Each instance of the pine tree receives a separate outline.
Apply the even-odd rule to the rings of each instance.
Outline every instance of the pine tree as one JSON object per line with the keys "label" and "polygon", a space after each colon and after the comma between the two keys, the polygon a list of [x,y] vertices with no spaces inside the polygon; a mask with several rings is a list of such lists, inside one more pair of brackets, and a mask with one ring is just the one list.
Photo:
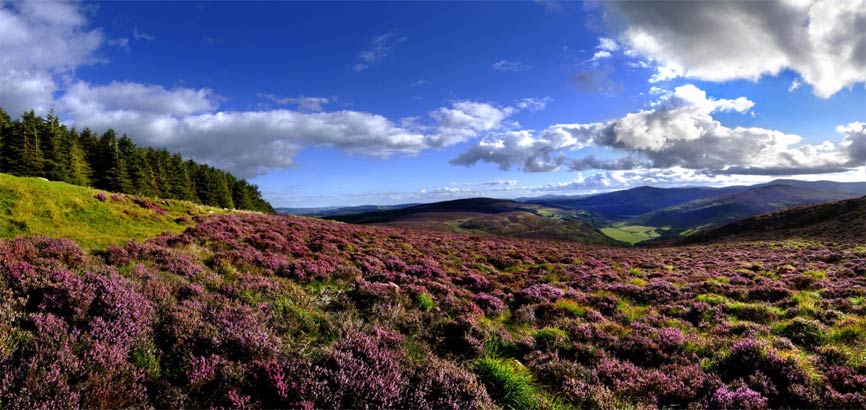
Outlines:
{"label": "pine tree", "polygon": [[9,132],[11,131],[11,127],[12,123],[11,119],[5,111],[0,107],[0,170],[4,170],[4,164],[5,160],[2,154],[3,150],[4,140]]}
{"label": "pine tree", "polygon": [[126,165],[119,147],[115,132],[111,128],[102,135],[99,141],[98,148],[99,154],[95,171],[96,186],[101,189],[117,192],[127,193],[132,191],[131,183]]}
{"label": "pine tree", "polygon": [[42,143],[42,149],[44,160],[43,165],[42,176],[55,181],[59,181],[70,182],[69,170],[67,166],[69,152],[63,149],[63,137],[67,131],[65,127],[60,124],[59,120],[52,109],[48,114],[47,120],[41,122],[40,132],[39,132]]}
{"label": "pine tree", "polygon": [[90,166],[86,159],[85,153],[80,144],[81,138],[74,128],[64,134],[61,145],[63,150],[67,153],[65,166],[68,170],[69,178],[68,182],[77,185],[86,186],[90,184],[91,172]]}
{"label": "pine tree", "polygon": [[31,111],[23,113],[20,120],[14,121],[8,129],[8,136],[4,140],[2,155],[5,159],[3,172],[21,176],[41,176],[43,159],[39,144],[38,133],[42,120]]}
{"label": "pine tree", "polygon": [[233,209],[234,207],[232,196],[226,179],[221,171],[208,167],[208,171],[211,175],[210,180],[210,185],[208,189],[211,190],[213,198],[216,203],[216,206],[229,209]]}
{"label": "pine tree", "polygon": [[171,198],[192,201],[196,201],[194,187],[186,164],[180,155],[176,154],[171,156],[168,173],[169,177],[169,192]]}
{"label": "pine tree", "polygon": [[236,209],[254,209],[254,203],[250,197],[250,193],[245,180],[238,180],[234,179],[232,186],[232,198]]}

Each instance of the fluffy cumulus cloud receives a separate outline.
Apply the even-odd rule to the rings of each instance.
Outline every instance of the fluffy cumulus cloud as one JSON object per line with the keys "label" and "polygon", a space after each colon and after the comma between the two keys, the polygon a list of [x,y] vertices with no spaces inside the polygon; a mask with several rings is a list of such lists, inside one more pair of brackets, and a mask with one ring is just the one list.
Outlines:
{"label": "fluffy cumulus cloud", "polygon": [[842,150],[846,155],[849,160],[848,166],[863,166],[866,162],[866,123],[860,122],[853,122],[845,126],[841,126],[837,127],[837,132],[843,134],[843,138],[840,144]]}
{"label": "fluffy cumulus cloud", "polygon": [[[504,121],[519,111],[542,109],[547,99],[525,99],[504,107],[477,101],[458,101],[430,112],[427,117],[398,123],[380,115],[359,111],[308,112],[293,110],[219,111],[220,97],[208,89],[166,89],[160,86],[116,82],[100,86],[79,82],[69,88],[56,102],[59,110],[73,119],[74,125],[90,127],[97,131],[113,128],[128,133],[138,144],[167,148],[247,177],[291,166],[296,152],[305,147],[332,147],[348,153],[384,157],[403,154],[412,155],[424,150],[449,146],[505,127]],[[298,106],[305,101],[292,101]]]}
{"label": "fluffy cumulus cloud", "polygon": [[89,28],[86,20],[74,4],[35,1],[31,2],[0,3],[0,105],[15,115],[30,108],[42,112],[50,108],[54,94],[60,87],[61,79],[79,65],[96,62],[93,53],[103,43],[103,35],[99,30]]}
{"label": "fluffy cumulus cloud", "polygon": [[[735,99],[713,99],[694,85],[684,85],[671,92],[657,91],[658,98],[650,107],[607,122],[579,124],[557,124],[542,130],[513,130],[487,135],[451,162],[456,165],[470,166],[480,162],[494,163],[504,170],[516,166],[527,172],[548,172],[566,168],[577,171],[590,169],[625,170],[640,168],[680,168],[700,171],[707,175],[732,174],[781,175],[839,172],[862,164],[864,155],[863,123],[852,123],[837,130],[844,135],[839,145],[826,141],[820,144],[803,144],[800,136],[769,129],[750,127],[727,127],[713,117],[718,112],[749,112],[755,103],[743,97]],[[565,153],[586,147],[601,147],[625,154],[612,159],[598,159],[592,156],[572,158]]]}
{"label": "fluffy cumulus cloud", "polygon": [[501,128],[504,120],[522,109],[533,110],[543,108],[546,103],[547,99],[525,99],[517,102],[517,106],[501,107],[488,103],[471,101],[457,101],[449,107],[442,107],[430,113],[436,124],[436,130],[426,137],[427,144],[434,147],[439,147],[451,145],[462,142],[486,132]]}
{"label": "fluffy cumulus cloud", "polygon": [[681,76],[712,81],[743,79],[757,80],[764,75],[774,75],[785,69],[796,71],[805,83],[811,85],[815,95],[826,99],[843,88],[866,81],[866,0],[793,0],[787,1],[641,2],[640,1],[606,3],[626,20],[627,27],[622,37],[628,48],[628,54],[654,62],[658,69],[653,81],[664,80]]}

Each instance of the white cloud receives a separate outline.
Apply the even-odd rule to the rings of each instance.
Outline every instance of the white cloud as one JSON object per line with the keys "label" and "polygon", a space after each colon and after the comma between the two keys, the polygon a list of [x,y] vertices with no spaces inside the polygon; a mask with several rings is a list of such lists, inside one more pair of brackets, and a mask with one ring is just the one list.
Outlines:
{"label": "white cloud", "polygon": [[610,38],[602,37],[599,40],[599,45],[595,48],[599,51],[596,51],[590,61],[596,61],[612,57],[613,53],[619,50],[620,48],[619,44],[614,40]]}
{"label": "white cloud", "polygon": [[323,110],[324,106],[330,102],[334,98],[322,97],[310,97],[302,96],[296,97],[280,98],[272,94],[263,93],[259,93],[258,96],[265,99],[269,100],[281,105],[291,105],[296,106],[299,110],[309,112],[318,112]]}
{"label": "white cloud", "polygon": [[545,110],[546,106],[554,100],[548,96],[546,97],[540,97],[542,98],[534,97],[526,98],[516,101],[515,107],[521,110],[538,111]]}
{"label": "white cloud", "polygon": [[103,86],[93,86],[84,82],[79,82],[69,87],[59,101],[62,108],[67,109],[76,117],[83,116],[86,112],[101,113],[122,111],[161,115],[165,114],[179,116],[208,112],[217,108],[219,99],[214,92],[208,89],[195,90],[186,88],[180,88],[169,90],[157,85],[149,85],[127,82],[113,82]]}
{"label": "white cloud", "polygon": [[866,164],[866,123],[860,122],[852,122],[845,126],[837,126],[836,131],[844,135],[839,147],[844,152],[850,160],[849,165],[854,166],[860,166]]}
{"label": "white cloud", "polygon": [[797,72],[805,83],[811,85],[815,95],[826,99],[843,88],[866,81],[866,0],[838,1],[834,0],[765,2],[615,2],[606,4],[624,16],[627,26],[622,36],[629,48],[627,54],[656,62],[657,72],[650,81],[660,81],[680,77],[714,81],[745,79],[756,81],[764,75],[775,75],[786,68]]}
{"label": "white cloud", "polygon": [[360,61],[352,67],[354,71],[362,71],[367,69],[373,65],[379,62],[391,54],[398,45],[406,41],[408,37],[400,36],[396,32],[391,32],[373,38],[370,42],[369,48],[361,52],[358,56]]}
{"label": "white cloud", "polygon": [[557,170],[565,163],[566,159],[562,152],[569,149],[578,149],[589,145],[593,135],[605,125],[597,122],[597,124],[562,124],[553,126],[539,133],[528,130],[510,131],[489,135],[450,162],[456,165],[470,166],[478,162],[488,162],[497,164],[501,170],[507,170],[516,165],[526,172],[551,172]]}
{"label": "white cloud", "polygon": [[522,72],[531,69],[531,66],[518,61],[502,60],[492,63],[491,67],[493,70],[507,72]]}
{"label": "white cloud", "polygon": [[[160,86],[116,82],[101,86],[79,82],[69,88],[58,101],[58,108],[79,127],[88,126],[99,132],[111,128],[129,134],[137,144],[166,148],[247,177],[293,165],[293,156],[304,147],[332,147],[348,153],[384,157],[415,154],[423,150],[448,146],[503,127],[503,121],[522,110],[539,109],[548,100],[540,98],[519,100],[515,106],[502,107],[483,102],[459,101],[431,112],[428,117],[396,122],[377,114],[358,111],[308,112],[288,110],[247,111],[219,111],[219,97],[209,89],[166,89]],[[280,102],[307,107],[311,111],[324,101],[299,98],[276,99]]]}
{"label": "white cloud", "polygon": [[599,44],[596,48],[603,51],[612,52],[618,51],[620,48],[619,44],[614,40],[610,38],[602,37],[599,40]]}
{"label": "white cloud", "polygon": [[[803,144],[800,136],[763,128],[726,127],[713,117],[713,113],[725,111],[747,112],[754,106],[753,102],[743,97],[735,99],[712,99],[694,85],[684,85],[671,92],[663,92],[650,109],[627,114],[621,118],[603,123],[575,124],[556,124],[541,131],[515,130],[488,135],[453,160],[452,164],[468,166],[481,162],[497,164],[503,171],[518,165],[524,172],[550,172],[566,167],[573,170],[599,169],[624,170],[639,168],[685,168],[712,174],[752,174],[775,175],[837,172],[862,164],[866,145],[862,123],[853,123],[837,130],[845,135],[838,148],[828,141],[817,145]],[[592,146],[608,148],[627,155],[607,160],[599,160],[594,157],[572,158],[565,156],[566,152]]]}
{"label": "white cloud", "polygon": [[436,132],[428,136],[427,142],[430,146],[437,147],[452,145],[478,136],[482,133],[498,129],[502,126],[503,121],[521,109],[516,107],[499,107],[489,103],[469,101],[457,101],[450,107],[442,107],[428,114],[436,121]]}
{"label": "white cloud", "polygon": [[609,52],[604,50],[600,50],[595,53],[591,59],[593,61],[594,61],[611,57],[613,55]]}
{"label": "white cloud", "polygon": [[4,3],[0,8],[0,71],[0,105],[14,115],[30,109],[43,113],[49,109],[55,93],[60,87],[60,78],[79,66],[96,62],[93,53],[103,43],[103,35],[98,29],[88,29],[87,21],[75,4],[35,1],[9,4]]}

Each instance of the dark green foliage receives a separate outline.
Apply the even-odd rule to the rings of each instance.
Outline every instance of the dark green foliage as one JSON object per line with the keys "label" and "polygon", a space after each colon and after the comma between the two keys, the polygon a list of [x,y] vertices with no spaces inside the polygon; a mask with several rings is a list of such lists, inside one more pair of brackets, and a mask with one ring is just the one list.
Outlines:
{"label": "dark green foliage", "polygon": [[23,176],[41,176],[43,168],[43,158],[39,143],[38,133],[40,128],[41,118],[37,117],[34,112],[30,111],[22,114],[21,119],[10,123],[4,129],[4,141],[0,155],[4,158],[1,171]]}
{"label": "dark green foliage", "polygon": [[39,117],[32,111],[23,113],[20,119],[13,120],[0,108],[0,172],[21,176],[33,176],[116,192],[190,201],[230,209],[241,209],[272,213],[274,208],[262,198],[257,187],[224,171],[189,160],[185,161],[178,153],[173,155],[166,150],[137,147],[126,134],[118,138],[114,130],[109,129],[100,136],[85,127],[80,133],[63,125],[52,110],[46,118]]}

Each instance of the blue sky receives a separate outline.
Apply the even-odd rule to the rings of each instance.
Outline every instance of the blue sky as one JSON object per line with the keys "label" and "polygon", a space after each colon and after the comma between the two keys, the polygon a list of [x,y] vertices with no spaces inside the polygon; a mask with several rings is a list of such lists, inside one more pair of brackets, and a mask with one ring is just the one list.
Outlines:
{"label": "blue sky", "polygon": [[[864,34],[855,27],[866,6],[817,2],[796,8],[776,3],[756,9],[753,3],[704,4],[660,3],[651,11],[639,3],[518,2],[426,3],[231,3],[8,3],[0,11],[0,47],[12,51],[0,59],[0,105],[9,111],[56,108],[70,125],[125,131],[140,145],[163,146],[252,179],[274,205],[292,207],[429,201],[479,195],[513,197],[553,193],[576,194],[643,185],[720,185],[756,182],[789,175],[812,179],[864,180],[866,100]],[[773,27],[774,14],[803,13],[804,27]]]}

